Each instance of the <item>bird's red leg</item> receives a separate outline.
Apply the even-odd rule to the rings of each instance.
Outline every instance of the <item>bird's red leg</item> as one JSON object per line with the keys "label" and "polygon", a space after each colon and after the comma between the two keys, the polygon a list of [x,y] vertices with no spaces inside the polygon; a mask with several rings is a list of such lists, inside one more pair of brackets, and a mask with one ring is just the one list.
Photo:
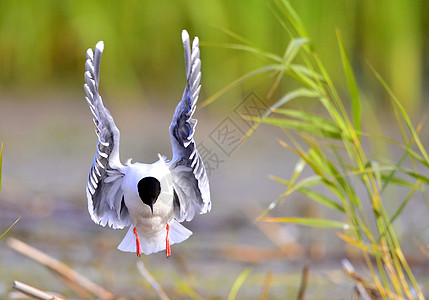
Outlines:
{"label": "bird's red leg", "polygon": [[166,227],[167,234],[166,235],[166,256],[168,259],[171,255],[171,249],[169,239],[169,224],[167,224]]}
{"label": "bird's red leg", "polygon": [[135,226],[133,230],[133,231],[136,237],[136,252],[138,257],[142,256],[141,255],[141,249],[140,240]]}

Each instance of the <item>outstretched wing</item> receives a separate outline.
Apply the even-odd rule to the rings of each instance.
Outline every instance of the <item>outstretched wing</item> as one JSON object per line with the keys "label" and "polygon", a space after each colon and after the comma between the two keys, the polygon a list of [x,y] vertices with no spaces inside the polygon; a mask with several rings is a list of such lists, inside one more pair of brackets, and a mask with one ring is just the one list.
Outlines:
{"label": "outstretched wing", "polygon": [[203,161],[198,152],[193,137],[197,120],[192,118],[196,105],[201,86],[199,85],[201,77],[201,65],[199,49],[199,41],[197,37],[194,39],[191,52],[189,35],[186,30],[182,30],[182,39],[184,48],[185,64],[185,68],[187,79],[186,86],[181,100],[177,106],[169,129],[171,137],[172,143],[173,158],[170,164],[170,170],[172,175],[174,194],[174,203],[175,217],[180,222],[184,220],[190,221],[194,217],[195,213],[201,214],[210,211],[211,207],[209,183]]}
{"label": "outstretched wing", "polygon": [[123,198],[123,192],[121,187],[124,175],[121,171],[124,167],[121,163],[119,157],[119,140],[120,134],[109,111],[104,106],[98,90],[99,86],[99,77],[101,56],[105,45],[101,41],[97,43],[94,53],[91,49],[87,49],[85,69],[85,81],[84,88],[86,96],[85,98],[93,115],[93,118],[96,128],[95,130],[98,138],[96,154],[90,170],[86,189],[88,201],[88,209],[92,219],[96,223],[104,226],[107,224],[115,229],[130,225],[129,214]]}

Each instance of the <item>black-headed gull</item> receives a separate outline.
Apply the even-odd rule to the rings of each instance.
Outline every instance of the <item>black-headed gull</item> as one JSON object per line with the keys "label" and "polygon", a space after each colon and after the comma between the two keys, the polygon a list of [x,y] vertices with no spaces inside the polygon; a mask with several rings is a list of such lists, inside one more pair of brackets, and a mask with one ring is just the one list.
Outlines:
{"label": "black-headed gull", "polygon": [[191,51],[190,40],[187,31],[183,29],[182,38],[185,60],[186,86],[181,100],[177,106],[169,129],[171,138],[173,158],[169,162],[158,153],[159,160],[153,164],[133,163],[129,160],[123,165],[119,157],[119,142],[120,134],[109,111],[105,107],[99,92],[100,59],[105,46],[102,41],[97,43],[94,52],[89,48],[86,55],[84,88],[88,104],[93,115],[98,138],[96,154],[90,170],[86,189],[88,201],[88,210],[93,221],[102,226],[108,225],[116,230],[131,226],[117,249],[123,251],[149,254],[166,249],[167,258],[171,255],[170,245],[186,240],[192,233],[178,222],[193,220],[195,213],[203,214],[211,210],[209,183],[203,162],[197,150],[193,137],[197,120],[192,118],[200,90],[201,68],[198,37],[193,40]]}

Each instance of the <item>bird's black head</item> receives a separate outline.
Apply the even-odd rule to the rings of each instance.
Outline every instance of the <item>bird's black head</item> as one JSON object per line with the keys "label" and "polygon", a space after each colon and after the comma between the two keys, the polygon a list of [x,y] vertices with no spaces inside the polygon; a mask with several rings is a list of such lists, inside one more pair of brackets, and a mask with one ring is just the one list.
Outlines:
{"label": "bird's black head", "polygon": [[139,181],[137,186],[139,195],[142,201],[151,208],[152,214],[153,212],[153,204],[155,204],[161,191],[161,186],[159,180],[153,177],[145,177]]}

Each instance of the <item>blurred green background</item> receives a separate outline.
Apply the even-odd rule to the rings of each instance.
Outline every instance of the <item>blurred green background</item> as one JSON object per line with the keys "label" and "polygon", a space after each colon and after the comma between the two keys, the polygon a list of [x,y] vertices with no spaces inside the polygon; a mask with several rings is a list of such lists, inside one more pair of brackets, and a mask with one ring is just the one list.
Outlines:
{"label": "blurred green background", "polygon": [[[0,139],[4,144],[2,193],[0,197],[0,228],[8,228],[19,216],[23,217],[7,236],[20,238],[64,261],[119,293],[128,293],[141,287],[141,279],[134,267],[135,256],[117,251],[116,247],[125,233],[97,226],[89,219],[84,189],[94,153],[96,140],[89,110],[84,100],[83,79],[86,50],[102,39],[106,43],[101,68],[101,93],[121,132],[121,156],[123,160],[131,156],[137,161],[153,162],[158,152],[168,156],[171,148],[168,127],[174,107],[182,94],[185,80],[181,29],[187,29],[191,37],[200,37],[203,78],[200,103],[246,73],[267,63],[253,54],[228,48],[228,44],[240,43],[224,31],[236,33],[259,48],[282,56],[290,40],[273,13],[278,9],[272,0],[152,1],[0,0]],[[275,142],[283,133],[262,125],[231,157],[221,156],[223,163],[210,177],[213,209],[210,214],[196,217],[188,226],[195,233],[192,239],[174,247],[172,259],[166,261],[163,253],[141,257],[171,294],[180,294],[176,277],[196,289],[201,295],[225,298],[238,275],[250,264],[254,267],[248,286],[242,290],[250,297],[258,294],[268,271],[274,270],[273,287],[269,295],[295,295],[300,282],[302,264],[318,262],[309,284],[309,299],[342,299],[350,295],[353,285],[344,282],[340,261],[348,250],[332,232],[298,227],[290,224],[268,227],[253,222],[254,218],[284,191],[283,187],[269,179],[268,173],[289,179],[297,159]],[[410,113],[422,113],[428,93],[429,59],[429,2],[422,0],[291,0],[332,79],[342,95],[348,96],[335,30],[339,30],[361,87],[361,98],[368,101],[378,113],[388,109],[385,92],[367,66],[367,61],[380,73]],[[220,100],[195,113],[199,121],[196,140],[210,143],[209,136],[224,118],[234,116],[234,108],[251,92],[273,103],[297,83],[286,78],[270,101],[266,96],[276,78],[273,74],[262,74],[227,92]],[[0,254],[0,298],[9,290],[12,278],[33,284],[36,273],[39,288],[56,290],[61,283],[55,282],[31,261],[22,259],[2,244]],[[425,201],[416,201],[417,205],[409,209],[401,233],[404,238],[427,231],[426,224],[420,221],[427,218]],[[295,194],[276,210],[277,216],[322,215],[326,213]],[[416,258],[416,265],[427,261],[412,243],[408,243]],[[366,122],[367,112],[363,110],[362,121]],[[427,274],[426,264],[420,272]],[[388,198],[394,202],[397,194]],[[390,119],[382,124],[388,127]]]}
{"label": "blurred green background", "polygon": [[[1,0],[0,8],[0,88],[3,93],[61,91],[81,89],[83,79],[84,57],[86,49],[94,46],[98,40],[104,40],[106,48],[102,66],[102,89],[120,101],[130,96],[141,98],[153,93],[165,101],[183,85],[183,62],[179,31],[186,28],[192,36],[198,35],[201,39],[205,95],[211,95],[234,79],[262,64],[254,55],[220,47],[226,43],[235,41],[221,30],[225,28],[242,36],[261,48],[281,55],[289,40],[272,12],[273,2],[260,0],[214,1],[181,0],[177,1],[79,1],[71,0],[61,1]],[[429,29],[429,2],[422,0],[409,1],[405,0],[333,0],[327,1],[303,0],[291,2],[303,21],[322,59],[329,68],[334,81],[342,81],[343,77],[336,40],[335,29],[340,29],[348,54],[356,69],[362,87],[383,104],[383,92],[365,65],[367,61],[377,69],[411,112],[417,110],[422,101],[425,90],[422,84],[424,76],[428,76]],[[255,88],[267,89],[271,79],[261,79]]]}

